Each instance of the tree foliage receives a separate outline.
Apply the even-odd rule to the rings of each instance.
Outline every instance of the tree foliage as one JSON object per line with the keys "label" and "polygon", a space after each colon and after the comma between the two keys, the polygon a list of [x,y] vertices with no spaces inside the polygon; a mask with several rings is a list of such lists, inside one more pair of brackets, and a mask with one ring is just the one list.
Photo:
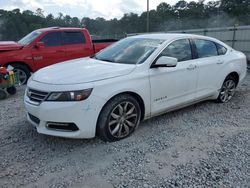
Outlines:
{"label": "tree foliage", "polygon": [[[227,0],[211,1],[205,4],[203,0],[199,0],[198,2],[192,1],[188,3],[184,0],[181,0],[172,6],[164,2],[159,4],[156,9],[150,11],[150,31],[153,32],[159,31],[178,30],[214,27],[219,27],[237,25],[246,25],[250,24],[250,1],[246,0]],[[18,9],[8,11],[0,9],[0,40],[17,40],[32,31],[39,28],[56,26],[67,27],[86,27],[92,35],[103,36],[118,34],[124,35],[126,33],[138,33],[146,31],[146,12],[144,12],[140,15],[133,13],[124,14],[123,18],[117,19],[106,20],[103,18],[92,19],[87,17],[81,19],[60,13],[56,17],[52,14],[44,15],[44,11],[42,9],[38,9],[34,12],[27,10],[22,12]]]}

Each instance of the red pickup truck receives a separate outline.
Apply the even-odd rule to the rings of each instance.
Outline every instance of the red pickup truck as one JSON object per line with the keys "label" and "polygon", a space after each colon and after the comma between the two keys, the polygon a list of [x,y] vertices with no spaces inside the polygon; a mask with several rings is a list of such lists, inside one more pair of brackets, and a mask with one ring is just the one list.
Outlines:
{"label": "red pickup truck", "polygon": [[60,62],[64,61],[83,57],[90,56],[96,53],[116,41],[114,40],[106,40],[92,41],[91,37],[87,29],[81,28],[65,28],[53,27],[51,28],[45,28],[36,30],[32,32],[17,42],[7,41],[0,42],[0,67],[5,66],[12,65],[14,69],[19,75],[21,84],[25,84],[30,76],[32,71],[34,72],[41,68]]}

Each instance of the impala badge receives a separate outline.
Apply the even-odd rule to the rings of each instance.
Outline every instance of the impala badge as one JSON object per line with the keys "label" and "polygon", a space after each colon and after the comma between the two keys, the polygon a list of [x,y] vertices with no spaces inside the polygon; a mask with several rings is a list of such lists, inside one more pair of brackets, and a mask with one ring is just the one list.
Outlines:
{"label": "impala badge", "polygon": [[157,102],[162,100],[167,99],[167,96],[165,96],[158,98],[154,99],[154,102]]}

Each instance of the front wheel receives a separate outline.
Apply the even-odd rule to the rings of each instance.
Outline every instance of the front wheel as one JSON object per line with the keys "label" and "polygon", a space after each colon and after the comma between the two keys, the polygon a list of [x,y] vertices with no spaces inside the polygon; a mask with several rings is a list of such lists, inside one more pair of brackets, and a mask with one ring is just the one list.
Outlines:
{"label": "front wheel", "polygon": [[231,101],[231,99],[235,93],[237,84],[236,80],[231,76],[228,76],[225,80],[220,91],[220,93],[217,99],[217,101],[221,103],[225,103],[229,101],[230,99]]}
{"label": "front wheel", "polygon": [[127,137],[134,132],[135,129],[138,125],[140,121],[141,115],[141,110],[138,102],[134,97],[130,95],[124,94],[125,95],[120,95],[115,97],[105,105],[101,112],[98,120],[97,129],[97,133],[100,138],[105,141],[115,141],[120,140]]}

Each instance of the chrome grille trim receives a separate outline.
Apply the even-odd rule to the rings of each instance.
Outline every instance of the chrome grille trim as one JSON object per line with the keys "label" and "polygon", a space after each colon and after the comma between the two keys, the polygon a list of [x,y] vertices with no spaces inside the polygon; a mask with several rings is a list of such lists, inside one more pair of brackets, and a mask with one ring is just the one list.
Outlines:
{"label": "chrome grille trim", "polygon": [[33,101],[35,105],[36,104],[38,105],[46,99],[50,93],[49,92],[41,91],[29,88],[27,90],[27,96],[32,103]]}

